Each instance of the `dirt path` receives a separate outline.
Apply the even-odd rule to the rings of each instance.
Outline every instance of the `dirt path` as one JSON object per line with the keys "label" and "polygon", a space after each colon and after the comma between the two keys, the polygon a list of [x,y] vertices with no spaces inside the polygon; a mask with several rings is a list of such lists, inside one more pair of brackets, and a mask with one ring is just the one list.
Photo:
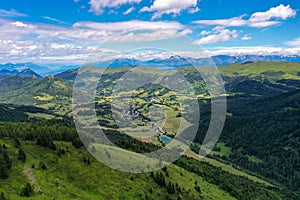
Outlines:
{"label": "dirt path", "polygon": [[34,187],[34,190],[36,194],[42,194],[43,192],[38,183],[30,167],[26,164],[24,165],[24,169],[23,171],[24,173],[28,178],[30,182]]}

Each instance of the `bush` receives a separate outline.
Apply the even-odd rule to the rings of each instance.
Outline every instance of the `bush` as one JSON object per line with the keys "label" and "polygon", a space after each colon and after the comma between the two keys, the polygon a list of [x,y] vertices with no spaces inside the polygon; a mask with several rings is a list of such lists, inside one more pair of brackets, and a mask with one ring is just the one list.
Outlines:
{"label": "bush", "polygon": [[20,196],[30,197],[33,193],[33,188],[30,183],[26,183],[28,184],[21,186],[20,191],[21,189],[20,193]]}
{"label": "bush", "polygon": [[47,169],[46,165],[44,164],[46,163],[40,162],[39,164],[39,168],[45,170]]}
{"label": "bush", "polygon": [[83,144],[79,138],[77,138],[73,140],[72,143],[73,146],[78,149],[79,148],[83,146]]}

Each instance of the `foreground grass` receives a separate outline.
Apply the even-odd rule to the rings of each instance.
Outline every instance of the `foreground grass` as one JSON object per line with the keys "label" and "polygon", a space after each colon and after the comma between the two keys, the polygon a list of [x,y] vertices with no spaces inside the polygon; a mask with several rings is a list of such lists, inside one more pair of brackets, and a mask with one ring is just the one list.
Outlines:
{"label": "foreground grass", "polygon": [[[166,188],[158,185],[152,178],[149,173],[141,174],[133,174],[120,172],[105,166],[91,157],[85,149],[75,149],[70,143],[62,142],[56,142],[57,149],[62,148],[66,150],[66,154],[58,155],[58,151],[49,150],[38,146],[33,142],[26,141],[22,143],[22,148],[26,153],[27,159],[25,164],[16,159],[18,150],[10,140],[0,140],[0,144],[5,144],[13,164],[9,178],[4,180],[0,180],[1,190],[11,199],[27,199],[29,198],[19,196],[20,187],[30,181],[33,177],[28,177],[28,172],[24,174],[24,166],[29,172],[30,176],[33,176],[35,180],[35,187],[38,187],[43,192],[34,194],[30,199],[88,199],[146,199],[146,194],[148,199],[177,199],[179,195],[183,199],[235,199],[217,186],[206,182],[203,178],[174,165],[168,166],[168,176],[166,176],[166,182],[170,182],[177,183],[183,190],[178,194],[168,194]],[[90,165],[83,162],[84,158],[88,158],[92,161]],[[201,194],[195,190],[195,184],[201,187]],[[46,164],[46,169],[40,168],[40,163]]]}

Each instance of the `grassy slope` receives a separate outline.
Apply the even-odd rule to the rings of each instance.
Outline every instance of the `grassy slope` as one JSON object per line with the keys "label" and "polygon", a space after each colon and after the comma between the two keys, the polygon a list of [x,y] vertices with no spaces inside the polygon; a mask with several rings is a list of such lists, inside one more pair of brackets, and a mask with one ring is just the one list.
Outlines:
{"label": "grassy slope", "polygon": [[[67,197],[71,198],[73,194],[79,195],[77,198],[81,197],[83,200],[85,195],[90,197],[86,199],[91,199],[95,198],[97,199],[95,194],[100,194],[107,195],[111,189],[115,191],[120,186],[122,193],[127,193],[128,188],[132,185],[136,187],[130,190],[136,191],[146,191],[144,187],[137,187],[135,180],[133,184],[121,181],[123,184],[117,185],[114,180],[112,188],[107,189],[106,186],[98,190],[89,188],[85,190],[79,189],[77,188],[86,181],[83,181],[78,179],[72,180],[73,184],[70,183],[70,174],[66,173],[66,171],[71,171],[71,174],[76,174],[76,170],[80,171],[84,168],[83,173],[88,173],[92,167],[96,172],[98,168],[105,168],[103,165],[94,163],[86,168],[80,159],[82,155],[76,150],[72,149],[70,155],[66,155],[68,163],[75,166],[68,166],[65,164],[49,163],[50,168],[47,171],[33,170],[41,184],[42,185],[47,188],[49,182],[44,181],[46,174],[50,182],[60,182],[55,188],[61,188],[59,193],[64,192]],[[299,72],[300,66],[298,63],[277,63],[259,62],[259,63],[243,65],[237,64],[220,68],[221,73],[229,77],[240,76],[248,76],[253,77],[257,76],[268,77],[272,79],[284,79],[288,78],[297,79],[297,73]],[[18,185],[18,187],[12,187],[15,189],[7,194],[15,194],[17,189],[19,189],[20,183],[25,183],[26,178],[20,172],[22,168],[22,162],[12,171],[12,176],[16,177],[11,180],[12,184]],[[28,162],[34,162],[33,156],[39,156],[40,152],[45,152],[47,156],[57,157],[50,151],[37,149],[31,145],[25,146],[32,155],[32,156],[28,155],[29,157]],[[120,173],[113,170],[108,173],[113,173],[106,181],[110,181],[115,177],[118,181],[121,177],[124,179],[128,178]],[[224,170],[228,169],[232,173],[237,174],[242,172],[228,166],[230,165],[225,166],[214,160],[210,160],[210,161],[221,165]],[[142,183],[145,182],[150,182],[146,177],[139,177],[135,179]],[[54,170],[58,166],[63,166],[63,171],[58,173]],[[103,182],[96,180],[95,185],[102,183],[104,185],[108,185]],[[6,182],[0,181],[1,185],[5,189]],[[73,148],[68,144],[62,143],[61,145]],[[162,192],[166,193],[166,191],[162,190],[156,186],[156,189]],[[122,187],[124,182],[127,187],[123,191]],[[58,174],[59,179],[54,181],[55,177]],[[17,196],[13,196],[12,200],[20,197]],[[89,180],[95,180],[96,175]],[[245,172],[242,176],[248,176]],[[156,184],[152,182],[154,189]],[[8,191],[11,187],[8,187],[6,188]],[[50,173],[53,169],[54,174]],[[55,185],[58,183],[54,183],[50,185]],[[186,178],[184,181],[189,182]],[[35,162],[37,166],[39,162]],[[42,159],[41,157],[36,160]],[[256,180],[256,177],[252,178]],[[13,163],[19,162],[17,161]],[[260,182],[259,178],[258,182]]]}
{"label": "grassy slope", "polygon": [[34,78],[23,78],[16,76],[6,77],[0,78],[0,86],[1,84],[0,93],[1,93],[0,100],[1,103],[5,103],[23,105],[35,105],[47,109],[51,108],[54,111],[59,114],[64,114],[70,110],[71,99],[72,91],[72,87],[68,84],[61,80],[53,77],[48,77],[40,79]]}
{"label": "grassy slope", "polygon": [[[83,162],[83,157],[89,157],[88,153],[83,149],[75,149],[70,143],[60,142],[56,142],[57,146],[69,150],[65,155],[57,156],[57,152],[42,148],[37,146],[31,142],[22,142],[22,147],[27,154],[26,166],[30,166],[35,165],[34,170],[29,167],[36,179],[39,186],[44,194],[35,194],[31,199],[115,199],[144,199],[147,192],[153,199],[161,199],[166,197],[167,193],[166,189],[158,186],[148,174],[130,174],[117,171],[107,167],[90,157],[92,164],[88,165]],[[183,191],[182,196],[185,199],[200,199],[199,194],[195,191],[194,186],[196,180],[202,191],[201,199],[234,199],[224,191],[220,189],[216,186],[205,181],[200,177],[171,164],[168,168],[170,176],[167,181],[177,182],[185,191],[192,190],[189,194]],[[19,196],[20,186],[28,182],[28,178],[23,172],[25,164],[16,159],[17,154],[17,150],[9,140],[0,140],[1,144],[5,143],[8,147],[8,151],[13,162],[13,167],[11,171],[10,176],[7,180],[0,180],[1,188],[10,199],[28,199]],[[43,170],[39,168],[39,161],[46,163],[47,169]],[[177,194],[169,196],[175,199],[177,198]],[[149,192],[151,187],[153,191],[152,195]]]}
{"label": "grassy slope", "polygon": [[253,63],[242,65],[244,64],[233,64],[229,66],[226,66],[218,67],[222,75],[233,77],[240,76],[260,76],[279,79],[293,79],[300,80],[300,78],[298,74],[300,67],[300,63],[277,62],[276,62],[256,62],[258,63]]}
{"label": "grassy slope", "polygon": [[225,171],[229,172],[236,175],[245,177],[255,182],[261,183],[270,186],[274,186],[274,185],[260,178],[249,174],[241,170],[235,168],[231,165],[224,163],[214,159],[205,157],[201,157],[197,154],[191,150],[189,150],[184,154],[190,157],[200,161],[204,161],[209,163],[213,165],[213,166],[220,167]]}

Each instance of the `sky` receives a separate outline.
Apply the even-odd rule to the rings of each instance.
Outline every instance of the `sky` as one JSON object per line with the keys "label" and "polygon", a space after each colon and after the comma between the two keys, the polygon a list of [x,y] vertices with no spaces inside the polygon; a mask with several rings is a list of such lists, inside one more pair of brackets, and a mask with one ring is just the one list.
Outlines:
{"label": "sky", "polygon": [[67,65],[103,61],[127,55],[141,59],[159,58],[173,54],[178,54],[188,57],[201,57],[211,55],[241,55],[245,54],[266,55],[300,55],[300,0],[287,1],[267,0],[146,0],[34,0],[0,0],[0,63],[6,63],[33,62],[39,64],[56,64]]}

